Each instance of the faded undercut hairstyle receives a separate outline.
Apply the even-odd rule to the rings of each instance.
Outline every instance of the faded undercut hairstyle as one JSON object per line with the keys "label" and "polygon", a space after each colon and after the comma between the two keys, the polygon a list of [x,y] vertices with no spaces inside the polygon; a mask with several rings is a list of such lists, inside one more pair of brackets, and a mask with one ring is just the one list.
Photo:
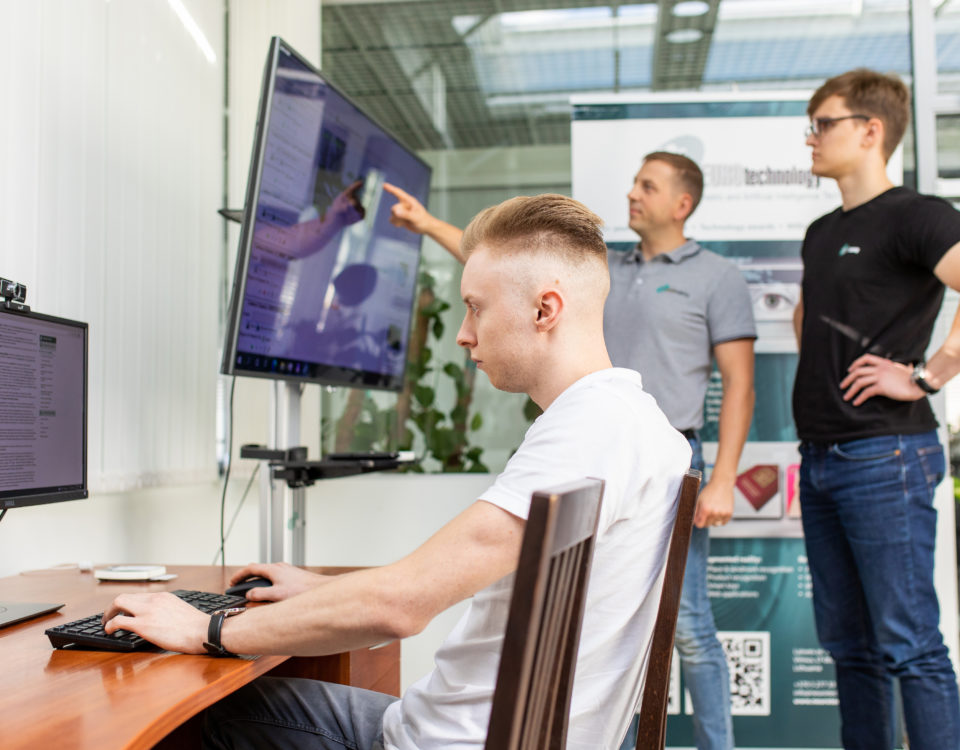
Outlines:
{"label": "faded undercut hairstyle", "polygon": [[895,75],[886,75],[864,68],[858,68],[831,78],[819,87],[811,98],[806,111],[810,117],[824,101],[834,95],[840,96],[853,114],[860,114],[880,119],[884,125],[884,140],[882,147],[884,159],[888,160],[903,137],[909,118],[909,93],[904,83]]}
{"label": "faded undercut hairstyle", "polygon": [[460,246],[461,252],[465,258],[480,244],[499,250],[546,251],[575,264],[590,260],[599,261],[606,265],[607,250],[601,230],[602,220],[579,201],[557,194],[544,194],[532,197],[522,196],[513,198],[481,211],[465,229]]}
{"label": "faded undercut hairstyle", "polygon": [[692,207],[687,217],[695,211],[702,197],[704,180],[702,170],[692,159],[676,153],[661,151],[647,153],[642,162],[655,161],[664,162],[673,168],[682,191],[690,195],[692,202]]}

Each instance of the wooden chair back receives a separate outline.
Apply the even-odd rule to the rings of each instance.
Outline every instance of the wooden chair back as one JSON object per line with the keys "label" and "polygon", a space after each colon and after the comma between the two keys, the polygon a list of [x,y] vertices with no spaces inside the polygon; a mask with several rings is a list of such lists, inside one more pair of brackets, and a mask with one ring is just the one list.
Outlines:
{"label": "wooden chair back", "polygon": [[664,750],[666,735],[666,724],[671,662],[679,605],[698,494],[702,476],[700,471],[690,469],[684,476],[680,487],[677,514],[670,542],[658,614],[655,624],[648,668],[641,701],[636,750]]}
{"label": "wooden chair back", "polygon": [[575,668],[587,588],[603,490],[603,481],[587,479],[546,491],[534,493],[525,529],[508,617],[485,748],[489,750],[562,750],[565,746]]}

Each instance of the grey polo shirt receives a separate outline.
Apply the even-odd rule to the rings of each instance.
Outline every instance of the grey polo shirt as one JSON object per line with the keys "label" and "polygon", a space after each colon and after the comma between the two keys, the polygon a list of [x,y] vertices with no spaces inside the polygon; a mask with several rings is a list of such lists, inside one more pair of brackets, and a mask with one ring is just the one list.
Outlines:
{"label": "grey polo shirt", "polygon": [[692,239],[677,248],[645,262],[639,247],[625,253],[607,250],[612,285],[604,313],[604,336],[613,365],[637,370],[641,373],[644,389],[653,395],[671,423],[677,430],[700,429],[703,425],[703,404],[710,375],[713,346],[731,340],[756,337],[751,298],[744,278],[734,263],[701,247]]}

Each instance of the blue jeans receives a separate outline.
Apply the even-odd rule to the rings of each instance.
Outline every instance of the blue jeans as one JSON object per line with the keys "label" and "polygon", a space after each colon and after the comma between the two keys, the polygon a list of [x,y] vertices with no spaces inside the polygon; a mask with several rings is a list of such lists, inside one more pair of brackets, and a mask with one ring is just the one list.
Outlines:
{"label": "blue jeans", "polygon": [[894,677],[899,679],[905,726],[912,750],[958,750],[960,746],[960,704],[956,678],[939,630],[939,606],[933,582],[936,512],[933,506],[934,491],[945,471],[943,451],[935,433],[882,436],[836,444],[802,443],[801,448],[800,492],[805,540],[813,587],[813,604],[819,640],[835,662],[845,749],[883,750],[894,746]]}
{"label": "blue jeans", "polygon": [[[727,662],[723,649],[716,636],[716,629],[707,592],[707,564],[709,549],[709,529],[694,527],[689,548],[679,609],[675,642],[685,686],[689,690],[693,706],[693,720],[694,740],[698,750],[731,750],[734,746],[731,712],[730,684]],[[700,438],[690,438],[689,442],[693,453],[690,468],[705,470]],[[621,749],[636,747],[637,722],[635,718]]]}
{"label": "blue jeans", "polygon": [[342,685],[303,679],[261,677],[208,708],[205,716],[203,746],[207,750],[233,748],[251,750],[266,748],[313,748],[317,750],[383,750],[383,713],[396,697]]}

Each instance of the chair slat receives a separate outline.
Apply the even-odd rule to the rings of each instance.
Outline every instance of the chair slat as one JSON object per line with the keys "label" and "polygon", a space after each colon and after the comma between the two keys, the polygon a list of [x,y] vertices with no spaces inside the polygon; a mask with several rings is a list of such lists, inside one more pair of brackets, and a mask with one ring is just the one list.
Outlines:
{"label": "chair slat", "polygon": [[691,469],[685,475],[680,486],[677,514],[670,542],[658,614],[655,624],[648,667],[641,700],[636,750],[661,750],[665,747],[667,707],[669,692],[670,670],[680,598],[701,477],[701,472]]}
{"label": "chair slat", "polygon": [[534,493],[527,521],[517,569],[491,713],[485,750],[562,750],[565,744],[572,687],[586,591],[603,490],[602,480],[589,479],[563,486],[551,491]]}

